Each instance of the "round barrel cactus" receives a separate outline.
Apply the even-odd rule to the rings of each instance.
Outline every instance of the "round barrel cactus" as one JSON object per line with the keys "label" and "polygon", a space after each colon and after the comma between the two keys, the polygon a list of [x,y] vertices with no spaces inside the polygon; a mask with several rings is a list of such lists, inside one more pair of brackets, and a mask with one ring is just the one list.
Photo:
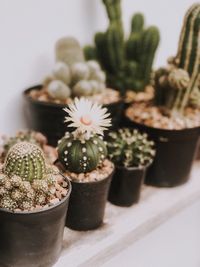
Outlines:
{"label": "round barrel cactus", "polygon": [[89,172],[95,169],[99,165],[103,162],[107,155],[107,149],[105,143],[102,138],[96,135],[87,139],[79,139],[74,137],[73,134],[66,134],[60,141],[58,145],[58,153],[60,161],[66,169],[72,172],[79,173],[84,173]]}
{"label": "round barrel cactus", "polygon": [[4,173],[9,176],[15,175],[20,176],[23,180],[32,181],[35,179],[42,179],[46,171],[44,155],[42,151],[37,145],[25,141],[16,144],[13,146],[11,148],[8,152],[5,162],[4,169]]}

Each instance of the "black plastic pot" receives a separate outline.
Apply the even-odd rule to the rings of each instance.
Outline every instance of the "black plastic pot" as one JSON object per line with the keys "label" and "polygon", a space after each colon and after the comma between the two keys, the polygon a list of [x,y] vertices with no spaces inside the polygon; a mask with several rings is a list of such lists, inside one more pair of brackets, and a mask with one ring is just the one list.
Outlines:
{"label": "black plastic pot", "polygon": [[62,246],[63,234],[64,229],[69,198],[71,190],[71,186],[69,182],[69,191],[66,197],[58,204],[46,209],[36,212],[16,212],[14,213],[0,208],[0,267],[51,267],[57,260],[60,254]]}
{"label": "black plastic pot", "polygon": [[[25,90],[24,92],[26,116],[27,121],[30,128],[40,132],[47,136],[49,145],[57,146],[57,141],[64,135],[67,130],[67,124],[63,121],[67,113],[62,109],[67,105],[61,104],[51,103],[39,101],[32,98],[29,94],[31,90],[41,90],[43,85],[38,85]],[[123,108],[123,102],[119,101],[105,106],[108,110],[111,115],[112,121],[112,128],[115,129],[117,128],[120,122],[122,112]]]}
{"label": "black plastic pot", "polygon": [[109,188],[113,173],[108,176],[108,177],[102,180],[98,181],[81,183],[72,181],[72,193],[70,198],[68,212],[66,222],[66,226],[74,230],[84,231],[89,230],[95,229],[102,225],[104,215],[105,207],[108,195]]}
{"label": "black plastic pot", "polygon": [[169,130],[150,127],[132,121],[126,117],[124,119],[126,122],[126,126],[137,129],[148,134],[150,138],[154,140],[156,147],[156,156],[153,163],[147,172],[145,183],[151,185],[161,187],[172,187],[183,184],[189,180],[191,168],[195,157],[198,140],[200,132],[200,127],[191,128],[180,130]]}
{"label": "black plastic pot", "polygon": [[116,166],[112,181],[111,182],[110,190],[109,191],[108,200],[113,204],[120,206],[128,207],[138,202],[140,197],[141,188],[144,181],[145,176],[147,167],[140,168],[130,167],[120,167]]}

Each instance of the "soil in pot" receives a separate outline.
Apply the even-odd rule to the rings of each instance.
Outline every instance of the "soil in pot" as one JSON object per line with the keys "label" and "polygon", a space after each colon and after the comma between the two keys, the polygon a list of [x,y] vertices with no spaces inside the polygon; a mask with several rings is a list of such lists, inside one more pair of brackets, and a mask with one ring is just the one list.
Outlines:
{"label": "soil in pot", "polygon": [[5,162],[0,170],[0,266],[31,267],[51,267],[57,260],[61,251],[63,234],[69,198],[71,187],[70,183],[64,176],[60,174],[58,168],[52,165],[46,164],[43,152],[40,147],[32,143],[23,141],[15,144],[8,151]]}
{"label": "soil in pot", "polygon": [[102,166],[91,172],[78,174],[67,172],[63,173],[71,180],[72,186],[72,193],[70,199],[68,213],[66,221],[66,226],[74,230],[84,231],[89,230],[95,229],[102,225],[104,215],[105,207],[108,195],[109,188],[113,173],[114,168],[113,164],[109,161],[105,160]]}
{"label": "soil in pot", "polygon": [[139,168],[133,167],[120,167],[116,166],[112,181],[111,182],[108,199],[111,203],[118,206],[127,207],[131,206],[139,201],[141,189],[143,184],[146,172],[146,167]]}
{"label": "soil in pot", "polygon": [[[24,92],[26,116],[27,122],[30,128],[40,132],[47,136],[49,144],[55,146],[57,145],[57,141],[62,137],[67,130],[67,124],[63,124],[66,113],[62,110],[73,100],[69,98],[66,102],[50,99],[42,85],[39,85],[28,89]],[[119,94],[116,90],[110,89],[106,89],[104,95],[101,94],[90,97],[89,99],[96,101],[106,107],[111,115],[113,128],[114,129],[118,127],[120,121],[123,108],[123,102],[120,98]]]}
{"label": "soil in pot", "polygon": [[126,125],[132,128],[136,128],[146,133],[154,140],[156,147],[156,156],[154,162],[148,171],[145,182],[151,185],[163,187],[170,187],[179,185],[185,183],[189,178],[192,165],[195,155],[200,129],[200,115],[199,110],[187,108],[185,112],[184,121],[182,118],[175,116],[171,119],[168,114],[156,107],[150,106],[143,104],[135,104],[128,108],[125,115]]}

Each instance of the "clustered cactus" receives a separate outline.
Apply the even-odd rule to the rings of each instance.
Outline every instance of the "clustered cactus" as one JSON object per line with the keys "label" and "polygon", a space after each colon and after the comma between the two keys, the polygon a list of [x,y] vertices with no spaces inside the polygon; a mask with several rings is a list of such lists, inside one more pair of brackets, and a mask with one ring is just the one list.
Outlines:
{"label": "clustered cactus", "polygon": [[120,89],[123,93],[126,89],[137,91],[143,91],[150,82],[153,62],[160,38],[158,28],[153,26],[144,29],[144,16],[139,13],[135,14],[132,18],[131,25],[131,30],[129,38],[125,41],[122,23],[121,13],[120,0],[102,0],[106,8],[107,14],[110,22],[107,31],[104,33],[97,33],[94,39],[95,43],[95,47],[91,46],[86,46],[84,50],[87,59],[96,59],[100,62],[102,67],[106,72],[107,78],[107,82],[110,87]]}
{"label": "clustered cactus", "polygon": [[190,105],[200,107],[200,92],[199,88],[200,82],[200,4],[195,4],[190,7],[185,16],[179,42],[178,51],[176,57],[169,59],[169,66],[166,68],[162,68],[157,71],[155,75],[155,104],[161,106],[165,106],[173,111],[178,112],[183,112],[186,107]]}
{"label": "clustered cactus", "polygon": [[154,142],[148,140],[147,134],[141,134],[138,130],[134,130],[126,128],[122,128],[115,132],[110,132],[108,135],[108,145],[107,143],[109,157],[117,166],[134,167],[141,167],[146,166],[152,162],[155,155]]}
{"label": "clustered cactus", "polygon": [[59,160],[62,164],[66,170],[76,173],[84,173],[89,172],[95,169],[103,163],[107,156],[107,151],[106,144],[103,140],[103,130],[110,126],[110,119],[108,118],[107,109],[100,106],[102,105],[95,104],[88,100],[83,98],[80,99],[76,98],[74,104],[70,104],[70,106],[64,110],[68,113],[68,117],[66,117],[66,122],[72,122],[69,126],[74,127],[75,131],[71,133],[67,132],[63,138],[58,142],[58,156]]}
{"label": "clustered cactus", "polygon": [[42,151],[37,145],[24,141],[18,143],[11,147],[8,153],[4,164],[1,170],[0,175],[0,208],[3,208],[11,210],[31,210],[39,206],[45,206],[55,193],[56,189],[55,188],[56,180],[55,175],[58,175],[58,170],[51,166],[46,166],[44,156]]}
{"label": "clustered cactus", "polygon": [[57,100],[64,101],[71,96],[73,97],[78,96],[91,96],[103,92],[105,88],[105,73],[101,70],[100,66],[96,60],[85,61],[82,48],[81,49],[80,45],[77,40],[71,37],[67,37],[59,40],[56,44],[56,59],[57,61],[54,67],[51,75],[45,79],[44,84],[50,97]]}

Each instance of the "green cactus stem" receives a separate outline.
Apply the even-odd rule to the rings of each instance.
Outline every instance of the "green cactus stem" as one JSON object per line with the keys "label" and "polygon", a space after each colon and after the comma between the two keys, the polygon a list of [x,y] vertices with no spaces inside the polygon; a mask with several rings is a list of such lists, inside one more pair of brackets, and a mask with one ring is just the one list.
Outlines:
{"label": "green cactus stem", "polygon": [[200,51],[199,47],[200,39],[200,4],[198,3],[193,5],[192,5],[187,12],[185,16],[183,26],[181,32],[177,56],[176,58],[178,62],[178,67],[183,69],[187,71],[188,72],[190,76],[192,76],[197,60],[199,63]]}
{"label": "green cactus stem", "polygon": [[[200,74],[199,76],[200,70],[200,4],[195,4],[190,7],[185,16],[179,42],[178,52],[176,57],[172,60],[169,61],[170,65],[169,69],[166,71],[165,75],[160,77],[158,81],[157,77],[155,81],[156,89],[156,96],[158,96],[158,91],[161,96],[165,95],[163,105],[166,106],[174,111],[181,113],[184,113],[185,108],[191,104],[191,100],[194,96],[199,97],[198,91],[200,91]],[[193,99],[192,104],[200,102]],[[162,83],[164,79],[166,81],[164,86]],[[167,87],[168,91],[165,91]]]}
{"label": "green cactus stem", "polygon": [[103,162],[107,155],[107,150],[106,146],[104,142],[99,136],[95,136],[91,137],[87,140],[80,140],[76,138],[71,134],[66,134],[60,141],[58,145],[58,153],[60,162],[61,162],[66,169],[72,172],[79,173],[84,173],[89,172],[93,170],[99,165]]}
{"label": "green cactus stem", "polygon": [[[103,0],[109,20],[109,25],[105,33],[96,33],[94,40],[95,47],[86,47],[85,52],[87,58],[94,58],[98,59],[102,67],[106,73],[108,86],[120,90],[122,96],[126,90],[143,91],[150,82],[150,78],[152,70],[152,67],[155,55],[160,39],[159,30],[155,27],[144,28],[144,17],[142,13],[137,13],[132,17],[130,37],[126,41],[124,34],[122,22],[121,5],[121,0]],[[95,55],[92,56],[92,51],[95,51]],[[132,68],[133,64],[135,68]]]}
{"label": "green cactus stem", "polygon": [[91,60],[96,59],[97,61],[97,53],[96,48],[90,45],[86,45],[84,48],[84,53],[86,60]]}
{"label": "green cactus stem", "polygon": [[20,142],[11,147],[11,148],[8,153],[5,161],[4,172],[6,175],[10,176],[15,175],[19,176],[23,179],[28,181],[32,181],[34,179],[42,179],[46,170],[44,156],[42,150],[36,145],[31,143],[25,142]]}

